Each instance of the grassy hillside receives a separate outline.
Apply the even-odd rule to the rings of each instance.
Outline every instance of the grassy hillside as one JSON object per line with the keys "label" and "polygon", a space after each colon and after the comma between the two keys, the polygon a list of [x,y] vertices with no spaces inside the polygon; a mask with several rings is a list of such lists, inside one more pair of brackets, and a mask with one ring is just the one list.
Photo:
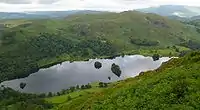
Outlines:
{"label": "grassy hillside", "polygon": [[159,53],[163,55],[176,55],[183,50],[188,50],[188,48],[182,47],[186,45],[179,45],[189,41],[194,41],[199,42],[200,40],[199,34],[195,28],[187,26],[177,21],[170,20],[164,17],[153,14],[147,14],[131,11],[130,12],[114,13],[88,14],[71,16],[61,20],[52,20],[48,19],[38,20],[24,20],[0,21],[5,26],[1,32],[0,39],[0,82],[3,81],[20,77],[24,77],[33,72],[38,71],[39,68],[43,67],[47,67],[66,60],[83,60],[89,58],[115,56],[121,54],[138,54],[151,55],[155,53]]}
{"label": "grassy hillside", "polygon": [[[55,110],[113,110],[120,109],[124,110],[143,109],[155,109],[186,110],[194,110],[200,108],[200,73],[199,75],[200,69],[200,52],[194,52],[182,58],[173,59],[168,62],[164,64],[158,69],[154,71],[145,72],[141,74],[135,78],[130,78],[126,80],[110,84],[107,88],[98,90],[94,88],[87,90],[88,92],[81,91],[45,99],[53,104]],[[71,100],[67,100],[68,95],[73,98]]]}

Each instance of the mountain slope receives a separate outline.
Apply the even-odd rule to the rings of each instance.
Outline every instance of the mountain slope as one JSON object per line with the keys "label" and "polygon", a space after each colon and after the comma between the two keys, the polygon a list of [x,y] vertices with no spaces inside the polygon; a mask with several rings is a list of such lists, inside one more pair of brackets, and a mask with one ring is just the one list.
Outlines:
{"label": "mountain slope", "polygon": [[146,14],[135,11],[131,12],[113,13],[90,14],[80,15],[76,15],[70,16],[65,19],[55,20],[46,19],[42,20],[26,20],[18,21],[20,20],[3,21],[2,24],[7,27],[2,30],[0,38],[0,81],[22,77],[24,77],[34,72],[43,67],[48,67],[61,62],[68,60],[72,61],[77,60],[84,60],[89,58],[104,57],[108,57],[125,54],[137,54],[150,55],[157,53],[168,56],[169,55],[177,55],[180,51],[189,49],[179,45],[191,41],[200,42],[199,34],[194,27],[187,26],[177,21],[170,20],[164,17],[153,14]]}
{"label": "mountain slope", "polygon": [[158,14],[164,16],[171,16],[175,15],[181,17],[191,17],[195,16],[200,15],[199,10],[200,12],[200,8],[198,7],[183,6],[181,5],[164,5],[157,7],[153,7],[141,9],[136,10],[139,11],[149,13],[153,13]]}
{"label": "mountain slope", "polygon": [[[158,70],[146,72],[141,74],[135,78],[130,78],[126,80],[111,84],[109,87],[103,90],[92,93],[79,96],[69,101],[62,103],[56,103],[57,109],[62,110],[89,110],[87,109],[94,110],[114,110],[119,109],[128,110],[137,109],[135,110],[142,109],[155,109],[186,110],[200,109],[200,81],[199,83],[200,76],[199,72],[200,72],[200,52],[195,52],[183,57],[185,58],[174,59],[162,65]],[[50,99],[53,100],[53,98]],[[63,96],[58,96],[61,97]]]}

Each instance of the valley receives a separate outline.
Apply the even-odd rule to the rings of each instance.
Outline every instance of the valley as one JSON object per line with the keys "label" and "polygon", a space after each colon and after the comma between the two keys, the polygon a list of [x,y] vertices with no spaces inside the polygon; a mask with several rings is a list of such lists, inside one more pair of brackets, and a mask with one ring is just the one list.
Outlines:
{"label": "valley", "polygon": [[[120,109],[127,110],[131,108],[138,109],[198,109],[200,92],[199,85],[199,68],[200,54],[198,51],[200,47],[200,37],[198,21],[183,22],[151,13],[144,13],[136,11],[125,11],[120,13],[108,12],[89,13],[73,14],[61,19],[8,19],[0,20],[0,81],[4,86],[0,86],[0,109],[5,110],[80,110],[84,109],[99,110],[106,109],[113,110]],[[119,74],[113,72],[112,63],[116,63],[115,67],[121,69]],[[94,67],[94,61],[102,62],[101,68]],[[157,56],[159,61],[153,61],[152,56]],[[162,64],[162,58],[167,58],[166,62]],[[42,89],[34,84],[42,86],[43,85]],[[141,57],[135,58],[138,54]]]}
{"label": "valley", "polygon": [[198,37],[198,33],[195,28],[189,27],[177,21],[167,19],[167,18],[152,14],[146,14],[133,11],[134,12],[110,13],[95,14],[87,15],[87,14],[72,16],[62,20],[24,20],[25,24],[19,23],[21,24],[13,26],[11,25],[2,31],[1,40],[0,55],[1,59],[0,64],[4,66],[0,67],[1,72],[0,77],[2,82],[8,79],[13,79],[26,76],[33,72],[37,72],[40,68],[60,63],[64,61],[84,60],[91,58],[97,58],[123,55],[124,54],[133,54],[152,55],[156,53],[161,54],[164,56],[177,56],[182,51],[191,49],[180,44],[186,43],[190,40],[191,41],[199,42],[200,38]]}

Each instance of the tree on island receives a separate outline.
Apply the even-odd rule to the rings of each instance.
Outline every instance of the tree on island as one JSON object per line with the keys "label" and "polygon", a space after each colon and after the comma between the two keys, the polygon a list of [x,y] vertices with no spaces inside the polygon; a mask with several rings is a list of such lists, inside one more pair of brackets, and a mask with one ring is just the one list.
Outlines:
{"label": "tree on island", "polygon": [[108,79],[111,80],[111,77],[109,75]]}
{"label": "tree on island", "polygon": [[155,61],[159,60],[160,56],[159,54],[155,54],[152,56],[153,60],[154,61]]}
{"label": "tree on island", "polygon": [[26,84],[26,83],[21,82],[20,84],[20,88],[23,89],[25,88]]}
{"label": "tree on island", "polygon": [[111,67],[111,71],[116,75],[119,77],[121,76],[121,72],[122,73],[120,68],[118,64],[117,66],[114,62]]}
{"label": "tree on island", "polygon": [[94,65],[96,69],[100,69],[102,66],[103,65],[99,62],[97,60],[94,64]]}

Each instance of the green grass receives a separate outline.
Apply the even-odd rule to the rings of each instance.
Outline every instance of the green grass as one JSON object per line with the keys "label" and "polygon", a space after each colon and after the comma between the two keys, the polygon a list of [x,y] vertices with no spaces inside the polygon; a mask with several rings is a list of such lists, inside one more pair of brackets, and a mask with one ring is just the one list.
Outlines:
{"label": "green grass", "polygon": [[69,95],[72,99],[72,100],[78,97],[81,97],[83,95],[91,94],[95,92],[101,91],[103,89],[99,88],[91,88],[91,89],[76,91],[69,94],[64,95],[60,96],[50,97],[52,98],[46,98],[46,102],[47,101],[54,104],[62,104],[67,102],[67,98]]}
{"label": "green grass", "polygon": [[[102,91],[104,88],[99,88],[98,86],[98,82],[95,82],[91,84],[92,88],[91,89],[77,90],[74,92],[67,94],[59,96],[49,97],[51,98],[45,98],[46,101],[53,104],[54,106],[54,108],[52,109],[61,108],[67,104],[73,101],[82,97],[84,97],[91,94]],[[72,100],[68,100],[68,97],[72,98],[70,99]]]}

